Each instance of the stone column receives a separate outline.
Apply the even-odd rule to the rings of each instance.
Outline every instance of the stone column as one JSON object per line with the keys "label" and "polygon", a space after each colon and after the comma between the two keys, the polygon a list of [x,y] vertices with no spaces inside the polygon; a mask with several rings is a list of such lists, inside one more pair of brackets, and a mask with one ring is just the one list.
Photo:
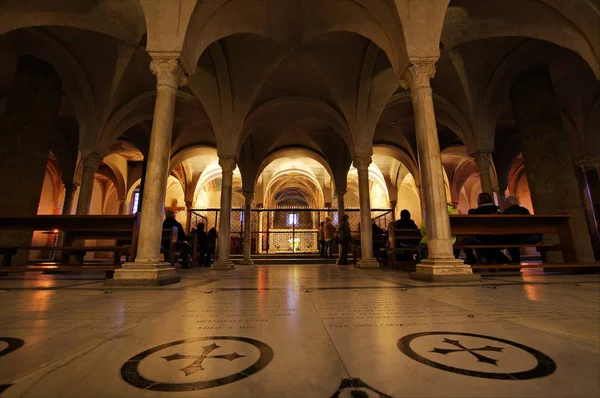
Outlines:
{"label": "stone column", "polygon": [[137,252],[137,256],[133,263],[125,263],[121,269],[115,271],[113,283],[120,284],[151,285],[161,285],[178,282],[180,278],[173,267],[169,263],[160,261],[160,252],[167,181],[169,172],[169,162],[177,89],[185,80],[181,66],[176,58],[165,58],[155,57],[151,63],[150,68],[157,77],[157,91],[146,171]]}
{"label": "stone column", "polygon": [[244,239],[243,244],[243,259],[240,265],[252,266],[253,262],[251,258],[251,205],[254,194],[254,191],[242,191],[245,198],[244,221],[244,230],[243,235]]}
{"label": "stone column", "polygon": [[95,174],[103,158],[103,155],[96,151],[82,149],[81,152],[83,165],[80,190],[76,211],[76,215],[85,215],[89,214],[92,197],[95,178]]}
{"label": "stone column", "polygon": [[600,233],[599,229],[600,223],[600,178],[598,172],[598,164],[600,164],[600,158],[587,156],[582,158],[577,161],[577,165],[581,168],[584,182],[583,193],[585,197],[585,212],[588,217],[588,227],[594,248],[594,252],[596,260],[600,260]]}
{"label": "stone column", "polygon": [[117,201],[119,205],[118,210],[118,214],[120,215],[124,215],[125,213],[125,204],[126,200],[124,199],[117,199]]}
{"label": "stone column", "polygon": [[420,175],[428,242],[428,257],[424,259],[417,265],[416,272],[410,274],[412,278],[430,281],[459,281],[480,279],[480,275],[474,275],[470,266],[464,264],[462,260],[454,259],[452,241],[443,175],[443,171],[430,80],[435,73],[435,63],[414,63],[408,69],[401,81],[402,86],[410,89],[414,115]]}
{"label": "stone column", "polygon": [[488,193],[493,197],[493,186],[491,177],[490,170],[491,151],[483,150],[479,150],[476,154],[474,159],[477,166],[480,178],[482,192]]}
{"label": "stone column", "polygon": [[62,211],[62,215],[71,215],[75,193],[78,187],[78,184],[71,182],[63,182],[65,189],[64,201]]}
{"label": "stone column", "polygon": [[[338,206],[337,211],[338,209],[338,229],[341,224],[343,218],[345,214],[345,208],[344,197],[346,193],[346,189],[336,189],[337,204]],[[338,253],[341,253],[341,245],[338,245]],[[339,264],[339,259],[338,257],[337,263]]]}
{"label": "stone column", "polygon": [[187,231],[185,231],[189,234],[192,229],[196,227],[195,225],[193,226],[191,225],[192,219],[192,215],[191,211],[193,206],[193,202],[191,201],[185,201],[186,210],[187,218]]}
{"label": "stone column", "polygon": [[[530,189],[534,209],[536,214],[555,214],[566,213],[570,214],[578,261],[587,262],[595,261],[593,253],[575,173],[569,150],[569,144],[561,116],[561,111],[556,99],[549,71],[546,67],[530,69],[515,79],[511,89],[511,98],[516,125],[520,136],[525,170]],[[548,261],[560,262],[562,256],[557,252],[548,254]]]}
{"label": "stone column", "polygon": [[373,243],[371,221],[370,194],[369,187],[368,168],[372,161],[371,155],[357,155],[354,159],[353,163],[358,172],[360,211],[360,226],[361,248],[361,258],[357,263],[357,268],[379,268],[379,263],[375,259],[373,255]]}
{"label": "stone column", "polygon": [[392,216],[392,221],[395,221],[396,219],[396,213],[395,213],[397,205],[397,200],[390,200],[390,205]]}
{"label": "stone column", "polygon": [[498,200],[498,204],[502,211],[504,210],[504,203],[506,196],[507,185],[500,185],[494,190],[497,192]]}
{"label": "stone column", "polygon": [[[50,150],[53,131],[58,118],[58,111],[63,90],[60,78],[51,66],[33,57],[23,56],[19,58],[16,72],[9,91],[4,111],[0,119],[0,216],[32,216],[37,214]],[[0,231],[0,241],[4,245],[30,245],[32,240],[32,232]],[[12,265],[25,265],[29,256],[28,251],[20,251],[12,259]]]}
{"label": "stone column", "polygon": [[345,213],[345,206],[344,197],[346,193],[346,189],[338,189],[334,192],[336,192],[338,208],[338,223],[341,223],[341,221]]}
{"label": "stone column", "polygon": [[218,259],[213,263],[212,268],[217,269],[233,269],[234,266],[230,259],[230,240],[231,218],[232,196],[232,185],[233,171],[235,168],[235,161],[233,157],[220,157],[219,164],[222,169],[221,208],[220,212],[218,246]]}

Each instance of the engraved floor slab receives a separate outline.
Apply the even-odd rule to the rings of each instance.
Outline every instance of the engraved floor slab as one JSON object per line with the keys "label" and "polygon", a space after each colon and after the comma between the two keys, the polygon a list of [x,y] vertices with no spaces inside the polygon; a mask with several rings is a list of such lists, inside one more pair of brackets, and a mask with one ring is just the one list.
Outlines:
{"label": "engraved floor slab", "polygon": [[334,266],[294,266],[276,265],[222,271],[204,269],[184,271],[182,283],[163,287],[105,287],[99,280],[57,275],[0,277],[0,397],[220,397],[487,397],[508,396],[531,397],[594,397],[600,395],[600,286],[598,275],[543,276],[532,275],[488,277],[475,284],[431,284],[410,282],[407,272]]}

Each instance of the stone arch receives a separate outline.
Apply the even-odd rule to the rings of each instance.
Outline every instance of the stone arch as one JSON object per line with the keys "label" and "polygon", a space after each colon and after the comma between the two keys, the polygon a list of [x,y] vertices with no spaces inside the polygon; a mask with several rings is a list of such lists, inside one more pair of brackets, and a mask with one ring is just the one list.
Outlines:
{"label": "stone arch", "polygon": [[85,142],[87,135],[91,133],[92,129],[91,123],[96,119],[96,110],[95,99],[91,84],[86,72],[76,58],[66,47],[50,36],[35,28],[25,28],[11,34],[19,38],[19,45],[13,50],[19,55],[30,55],[38,58],[52,65],[56,70],[63,84],[63,90],[73,108],[80,129],[79,138],[80,145]]}
{"label": "stone arch", "polygon": [[[561,5],[556,1],[535,1],[505,0],[501,2],[482,2],[478,0],[453,0],[447,10],[442,37],[442,42],[445,48],[452,48],[464,43],[482,39],[498,37],[525,37],[546,41],[571,50],[580,55],[589,65],[594,72],[597,78],[600,78],[600,65],[598,54],[600,47],[600,41],[597,34],[597,26],[598,11],[593,9],[591,3],[586,5],[573,3],[573,7]],[[588,18],[588,32],[582,32],[581,18]],[[572,18],[579,19],[579,24],[574,23]],[[597,18],[595,23],[590,19]]]}
{"label": "stone arch", "polygon": [[[239,153],[242,144],[252,132],[252,126],[268,113],[280,111],[282,107],[294,106],[299,107],[304,106],[312,111],[316,111],[320,118],[324,123],[328,125],[342,137],[346,143],[351,153],[354,153],[354,147],[352,138],[347,124],[343,116],[334,108],[330,105],[320,100],[311,97],[303,96],[283,96],[263,103],[257,107],[249,114],[244,123],[241,135],[236,152]],[[315,118],[314,114],[310,117]]]}
{"label": "stone arch", "polygon": [[330,166],[324,158],[319,154],[313,151],[303,148],[284,148],[275,151],[269,154],[261,163],[257,173],[254,179],[254,185],[255,187],[260,176],[265,168],[275,160],[283,157],[296,155],[314,160],[321,164],[325,169],[329,175],[332,182],[334,181],[333,173]]}
{"label": "stone arch", "polygon": [[[154,112],[156,93],[155,91],[150,91],[139,95],[135,98],[112,113],[105,126],[98,140],[99,147],[107,149],[115,141],[126,131],[130,128],[147,120],[152,120]],[[187,104],[199,110],[204,111],[199,101],[192,95],[179,90],[177,93],[177,102],[181,104]]]}
{"label": "stone arch", "polygon": [[[471,125],[463,113],[456,107],[440,96],[434,93],[433,98],[436,120],[450,129],[467,147],[470,151],[474,151],[477,147],[477,141]],[[409,90],[394,95],[390,101],[386,108],[390,108],[396,105],[408,106],[412,107],[412,103]]]}
{"label": "stone arch", "polygon": [[122,40],[131,45],[135,45],[139,43],[142,36],[146,30],[146,23],[140,3],[136,1],[118,1],[104,0],[82,1],[61,1],[7,0],[2,3],[2,12],[0,16],[0,34],[32,26],[64,26],[99,32]]}
{"label": "stone arch", "polygon": [[[185,53],[190,54],[190,64],[196,65],[202,54],[211,44],[227,36],[242,33],[250,33],[269,38],[275,41],[292,46],[298,45],[324,33],[345,31],[358,34],[375,43],[387,53],[398,74],[407,60],[403,31],[400,27],[400,20],[392,10],[378,11],[379,7],[370,7],[353,0],[342,0],[335,2],[316,2],[310,13],[300,5],[294,10],[286,9],[290,3],[279,5],[274,2],[250,2],[231,0],[222,0],[218,4],[206,2],[198,4],[192,13],[183,47]],[[312,22],[302,24],[308,19]],[[321,10],[313,10],[317,6]]]}

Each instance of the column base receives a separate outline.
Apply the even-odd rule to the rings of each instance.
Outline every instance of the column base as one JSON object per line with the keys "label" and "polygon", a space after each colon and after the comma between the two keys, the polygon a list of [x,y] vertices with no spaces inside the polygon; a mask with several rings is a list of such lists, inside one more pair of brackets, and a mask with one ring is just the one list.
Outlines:
{"label": "column base", "polygon": [[115,270],[113,278],[105,280],[105,285],[116,286],[160,286],[181,282],[181,276],[177,275],[177,271],[166,262],[148,263],[137,263],[125,263],[122,268]]}
{"label": "column base", "polygon": [[359,259],[356,265],[356,268],[379,268],[380,266],[379,262],[376,259],[372,258],[369,258],[365,259]]}
{"label": "column base", "polygon": [[424,259],[416,266],[416,272],[410,272],[410,278],[412,279],[431,282],[460,282],[477,281],[481,280],[481,275],[477,274],[473,274],[471,267],[458,259]]}
{"label": "column base", "polygon": [[248,267],[250,267],[254,265],[253,261],[250,259],[248,260],[241,260],[238,264],[238,265]]}
{"label": "column base", "polygon": [[222,261],[223,260],[217,260],[212,264],[211,269],[226,270],[233,269],[235,268],[234,264],[230,260],[226,260]]}

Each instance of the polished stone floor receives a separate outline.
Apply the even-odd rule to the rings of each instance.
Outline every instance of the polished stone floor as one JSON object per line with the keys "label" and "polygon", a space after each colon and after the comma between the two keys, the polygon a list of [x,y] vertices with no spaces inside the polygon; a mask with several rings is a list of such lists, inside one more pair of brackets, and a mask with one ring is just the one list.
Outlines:
{"label": "polished stone floor", "polygon": [[533,271],[520,277],[495,274],[475,283],[447,285],[412,281],[403,271],[343,269],[331,265],[299,266],[266,266],[228,271],[185,270],[180,284],[161,287],[104,287],[100,275],[15,275],[0,278],[0,397],[419,397],[600,397],[600,275],[542,275]]}

